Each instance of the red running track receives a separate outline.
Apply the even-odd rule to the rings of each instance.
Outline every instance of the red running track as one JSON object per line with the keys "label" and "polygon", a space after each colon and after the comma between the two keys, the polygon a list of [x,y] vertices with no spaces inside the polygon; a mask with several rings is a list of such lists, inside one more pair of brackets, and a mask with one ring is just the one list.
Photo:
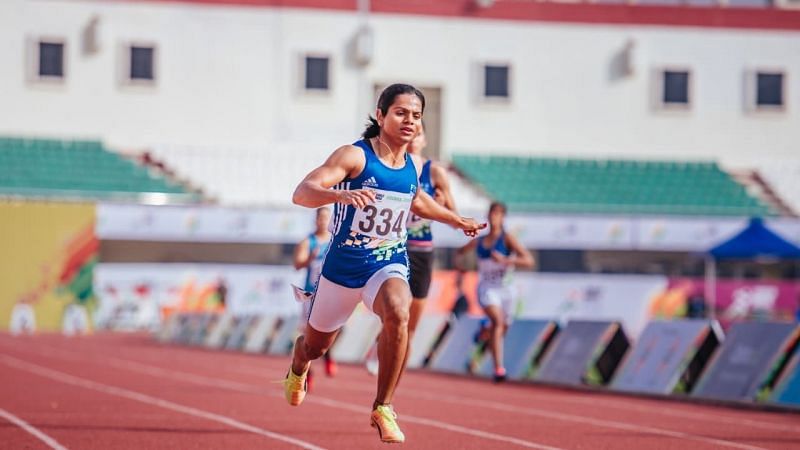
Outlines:
{"label": "red running track", "polygon": [[[131,449],[307,448],[343,449],[384,448],[367,422],[374,393],[375,380],[361,367],[343,366],[334,379],[318,375],[314,389],[299,408],[286,405],[279,382],[286,371],[289,359],[161,345],[144,335],[105,334],[76,338],[49,335],[19,338],[0,333],[0,448]],[[453,449],[531,448],[546,449],[777,449],[800,448],[800,415],[758,411],[515,384],[493,385],[487,381],[417,372],[406,373],[396,395],[395,404],[408,448]]]}

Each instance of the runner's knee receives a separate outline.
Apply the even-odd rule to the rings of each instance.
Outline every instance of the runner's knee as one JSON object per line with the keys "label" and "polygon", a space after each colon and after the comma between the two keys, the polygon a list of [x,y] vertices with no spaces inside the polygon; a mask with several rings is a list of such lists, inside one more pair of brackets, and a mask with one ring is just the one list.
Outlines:
{"label": "runner's knee", "polygon": [[409,304],[410,300],[407,295],[403,295],[402,293],[387,293],[385,300],[382,319],[385,325],[409,328],[408,327],[409,319]]}

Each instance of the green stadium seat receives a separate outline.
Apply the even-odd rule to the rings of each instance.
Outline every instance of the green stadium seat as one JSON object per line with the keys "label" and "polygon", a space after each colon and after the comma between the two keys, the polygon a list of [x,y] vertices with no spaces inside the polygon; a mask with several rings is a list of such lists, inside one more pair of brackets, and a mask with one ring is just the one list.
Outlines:
{"label": "green stadium seat", "polygon": [[158,192],[186,195],[200,201],[198,196],[136,164],[117,154],[106,150],[99,141],[78,141],[0,137],[0,194],[24,196],[28,195],[57,197],[64,196],[98,199],[117,197],[117,193],[128,195],[144,192]]}
{"label": "green stadium seat", "polygon": [[533,158],[514,156],[482,156],[457,154],[453,156],[453,165],[468,178],[476,183],[493,198],[507,202],[515,210],[531,212],[573,212],[702,215],[775,215],[772,211],[758,199],[749,195],[744,188],[712,162],[609,160],[597,160]]}

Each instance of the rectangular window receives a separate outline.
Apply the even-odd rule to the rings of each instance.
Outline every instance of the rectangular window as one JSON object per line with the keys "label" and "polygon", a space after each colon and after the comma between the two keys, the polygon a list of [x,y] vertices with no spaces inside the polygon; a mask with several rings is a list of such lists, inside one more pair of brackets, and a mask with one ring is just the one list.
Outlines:
{"label": "rectangular window", "polygon": [[329,58],[325,57],[305,56],[305,81],[304,85],[306,90],[321,90],[325,91],[329,90]]}
{"label": "rectangular window", "polygon": [[758,72],[756,75],[756,107],[784,107],[784,94],[783,89],[784,81],[784,77],[783,73],[778,73]]}
{"label": "rectangular window", "polygon": [[154,47],[130,46],[130,64],[129,79],[133,81],[137,80],[150,81],[154,81],[155,77],[154,68],[154,55],[155,51]]}
{"label": "rectangular window", "polygon": [[687,71],[681,71],[665,70],[663,73],[663,91],[662,101],[664,105],[689,105],[690,101],[689,92],[690,73]]}
{"label": "rectangular window", "polygon": [[505,65],[486,65],[484,68],[484,97],[491,98],[506,98],[510,97],[509,86],[509,66]]}
{"label": "rectangular window", "polygon": [[44,42],[43,41],[38,43],[38,51],[39,55],[38,62],[38,77],[44,77],[64,78],[64,43]]}

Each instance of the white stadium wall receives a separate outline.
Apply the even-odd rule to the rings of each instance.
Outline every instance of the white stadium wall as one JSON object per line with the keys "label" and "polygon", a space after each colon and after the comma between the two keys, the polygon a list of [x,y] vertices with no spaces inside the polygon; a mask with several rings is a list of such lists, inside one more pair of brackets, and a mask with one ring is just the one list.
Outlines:
{"label": "white stadium wall", "polygon": [[[255,147],[317,159],[338,145],[355,139],[372,107],[374,86],[399,80],[442,89],[441,144],[445,156],[453,152],[554,154],[566,156],[626,156],[666,158],[752,157],[753,153],[795,157],[800,129],[800,30],[751,29],[562,23],[455,18],[380,13],[362,19],[355,11],[208,5],[166,2],[7,0],[0,2],[0,89],[0,135],[100,137],[113,147],[128,151],[155,146],[192,146]],[[752,69],[782,70],[785,75],[786,107],[782,112],[754,113],[747,108],[745,83]],[[691,70],[691,108],[679,111],[663,111],[653,106],[654,72],[660,68],[685,68]],[[33,42],[41,37],[63,39],[66,43],[65,81],[58,83],[35,81],[28,70]],[[130,86],[121,81],[123,45],[142,42],[156,46],[154,86]],[[331,56],[331,92],[308,94],[300,87],[301,59],[306,54]],[[510,101],[486,103],[479,94],[482,63],[510,64]],[[370,63],[362,67],[352,62],[350,49],[363,20],[371,27],[374,46]],[[80,39],[92,18],[97,17],[97,51],[85,53]]]}

